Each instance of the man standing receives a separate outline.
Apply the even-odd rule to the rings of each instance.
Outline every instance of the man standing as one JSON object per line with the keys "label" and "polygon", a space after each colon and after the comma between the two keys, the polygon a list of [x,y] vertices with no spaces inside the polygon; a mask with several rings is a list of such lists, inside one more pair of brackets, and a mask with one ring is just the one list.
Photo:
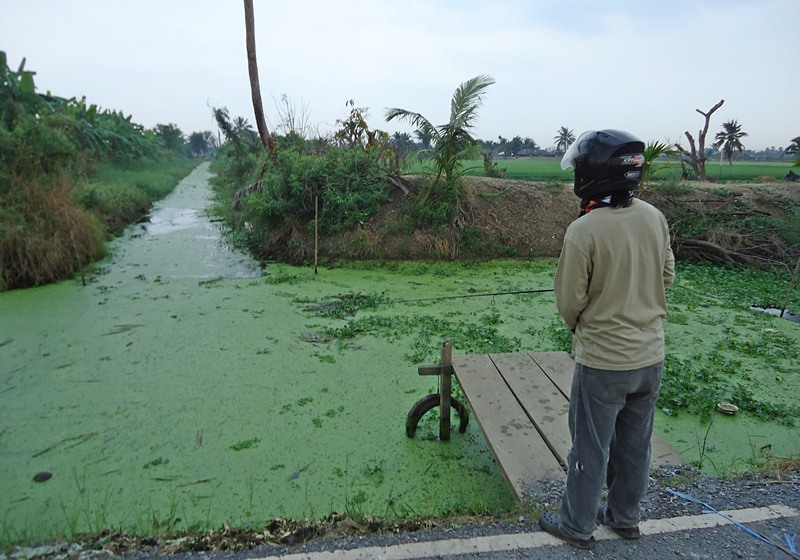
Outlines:
{"label": "man standing", "polygon": [[[572,446],[568,458],[567,484],[561,503],[560,515],[543,511],[538,524],[546,531],[580,548],[591,548],[596,543],[592,535],[598,523],[604,523],[625,539],[639,538],[640,505],[648,486],[654,408],[661,382],[665,349],[662,320],[666,313],[665,287],[674,280],[674,262],[666,219],[655,207],[634,197],[644,163],[644,143],[628,133],[614,130],[587,131],[566,151],[561,167],[575,169],[574,193],[581,198],[581,215],[566,231],[554,283],[557,307],[568,328],[574,333],[575,369],[572,384],[569,417]],[[600,507],[604,481],[608,488],[608,505]]]}

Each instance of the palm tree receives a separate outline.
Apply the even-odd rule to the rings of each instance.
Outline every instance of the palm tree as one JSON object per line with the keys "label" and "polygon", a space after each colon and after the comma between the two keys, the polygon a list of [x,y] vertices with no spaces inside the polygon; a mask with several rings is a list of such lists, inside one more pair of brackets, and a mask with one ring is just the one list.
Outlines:
{"label": "palm tree", "polygon": [[413,151],[414,143],[411,135],[405,132],[396,132],[391,136],[389,141],[392,146],[400,155],[405,155]]}
{"label": "palm tree", "polygon": [[232,123],[233,129],[237,136],[246,139],[249,144],[253,146],[257,145],[258,141],[258,135],[246,118],[240,116],[235,118],[234,118]]}
{"label": "palm tree", "polygon": [[246,133],[252,132],[252,127],[246,118],[240,116],[233,119],[232,125],[235,132],[240,135]]}
{"label": "palm tree", "polygon": [[216,142],[211,131],[204,131],[200,132],[194,132],[190,135],[189,140],[190,147],[194,155],[206,157],[216,146]]}
{"label": "palm tree", "polygon": [[794,163],[796,165],[800,165],[800,136],[799,136],[792,139],[791,144],[785,149],[785,153],[790,154],[795,154],[796,157]]}
{"label": "palm tree", "polygon": [[523,140],[523,148],[531,151],[531,155],[534,155],[539,148],[539,147],[533,139],[526,136]]}
{"label": "palm tree", "polygon": [[413,132],[421,144],[423,150],[429,150],[431,146],[432,137],[425,131],[421,129],[418,129]]}
{"label": "palm tree", "polygon": [[[233,147],[238,157],[243,157],[245,151],[241,136],[237,130],[235,122],[232,123],[228,109],[225,107],[212,109],[218,127],[223,134],[226,141],[229,141]],[[241,117],[236,118],[241,120]]]}
{"label": "palm tree", "polygon": [[723,130],[715,135],[715,141],[713,145],[716,149],[722,148],[722,155],[732,166],[732,154],[734,150],[740,152],[744,150],[744,146],[741,142],[741,138],[749,134],[741,131],[741,126],[736,120],[732,120],[722,124]]}
{"label": "palm tree", "polygon": [[562,152],[566,152],[567,148],[575,141],[575,137],[573,131],[564,126],[562,126],[559,130],[557,135],[553,138],[556,142],[555,147],[557,151]]}
{"label": "palm tree", "polygon": [[[405,120],[431,138],[431,146],[430,155],[434,162],[436,177],[431,189],[438,187],[443,176],[446,185],[452,186],[460,175],[460,162],[477,156],[477,141],[469,134],[481,102],[481,96],[489,86],[495,83],[494,79],[487,75],[479,75],[460,84],[453,94],[449,121],[445,124],[434,126],[424,115],[399,108],[390,108],[386,114],[386,121],[396,119]],[[430,189],[422,197],[423,202],[431,194]]]}
{"label": "palm tree", "polygon": [[264,148],[268,150],[270,157],[275,158],[275,141],[269,133],[264,115],[263,104],[260,90],[256,52],[254,22],[254,17],[253,0],[244,0],[245,21],[246,29],[246,46],[251,93],[256,122],[260,138]]}

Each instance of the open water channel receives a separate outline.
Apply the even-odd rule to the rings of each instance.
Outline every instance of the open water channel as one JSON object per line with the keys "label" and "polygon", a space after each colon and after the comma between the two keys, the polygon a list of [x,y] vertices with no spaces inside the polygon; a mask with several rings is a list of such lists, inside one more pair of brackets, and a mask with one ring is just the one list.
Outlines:
{"label": "open water channel", "polygon": [[[446,333],[465,342],[453,352],[553,350],[560,323],[551,294],[411,303],[398,302],[439,296],[552,288],[553,261],[466,264],[408,263],[313,269],[270,264],[265,268],[225,244],[220,229],[204,213],[212,198],[207,164],[200,165],[154,208],[148,222],[133,226],[111,246],[110,255],[83,286],[79,280],[0,294],[0,542],[10,543],[111,528],[148,533],[158,529],[257,524],[278,516],[319,518],[335,510],[353,515],[398,516],[502,512],[514,507],[512,497],[475,423],[447,443],[435,441],[436,419],[426,417],[413,440],[405,436],[405,415],[416,400],[436,390],[433,378],[417,376],[416,365],[433,362]],[[742,416],[717,420],[706,452],[724,464],[751,455],[753,445],[771,443],[775,452],[796,451],[797,429],[769,427]],[[676,349],[702,343],[729,312],[706,306],[698,328],[688,306],[675,305],[677,316],[691,316],[669,330]],[[319,316],[309,308],[338,294],[372,294],[379,303],[360,323]],[[660,415],[656,427],[672,445],[692,459],[707,429],[687,415],[676,421]],[[762,317],[759,322],[799,339],[786,321]],[[752,312],[743,311],[741,321],[754,321]],[[358,326],[357,336],[342,336]]]}

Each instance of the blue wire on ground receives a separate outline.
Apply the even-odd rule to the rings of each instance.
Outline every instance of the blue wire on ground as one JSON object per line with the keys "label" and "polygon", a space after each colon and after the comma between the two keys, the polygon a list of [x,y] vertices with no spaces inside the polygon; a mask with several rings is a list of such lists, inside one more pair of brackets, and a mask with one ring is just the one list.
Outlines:
{"label": "blue wire on ground", "polygon": [[790,552],[793,556],[797,556],[797,550],[794,543],[794,535],[784,534],[784,540],[788,547],[775,543],[753,530],[743,524],[720,512],[708,504],[700,500],[686,494],[667,488],[666,491],[674,495],[701,505],[707,509],[703,513],[714,513],[719,515],[732,523],[750,535],[772,546],[781,550]]}
{"label": "blue wire on ground", "polygon": [[789,550],[794,553],[798,553],[795,543],[795,539],[796,535],[792,534],[784,533],[783,536],[783,540],[786,544]]}

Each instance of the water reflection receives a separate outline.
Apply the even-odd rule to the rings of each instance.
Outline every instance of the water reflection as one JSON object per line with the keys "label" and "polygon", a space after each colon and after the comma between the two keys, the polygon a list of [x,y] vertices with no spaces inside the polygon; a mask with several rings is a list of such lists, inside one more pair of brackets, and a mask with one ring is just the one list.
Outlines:
{"label": "water reflection", "polygon": [[231,246],[226,241],[222,224],[211,220],[206,210],[212,204],[212,193],[208,181],[207,163],[202,165],[181,182],[170,195],[155,205],[146,220],[130,228],[124,236],[115,241],[111,271],[122,274],[133,271],[150,277],[202,279],[219,278],[253,278],[262,276],[261,265],[248,255]]}
{"label": "water reflection", "polygon": [[[767,308],[751,307],[753,310],[765,312],[771,315],[781,317],[781,309],[773,308]],[[794,314],[785,309],[782,318],[789,320],[793,322],[800,323],[800,314]]]}
{"label": "water reflection", "polygon": [[155,209],[151,212],[150,221],[144,225],[145,233],[149,235],[159,235],[166,234],[184,229],[202,226],[202,219],[198,214],[197,209],[183,208],[174,208],[166,207]]}

